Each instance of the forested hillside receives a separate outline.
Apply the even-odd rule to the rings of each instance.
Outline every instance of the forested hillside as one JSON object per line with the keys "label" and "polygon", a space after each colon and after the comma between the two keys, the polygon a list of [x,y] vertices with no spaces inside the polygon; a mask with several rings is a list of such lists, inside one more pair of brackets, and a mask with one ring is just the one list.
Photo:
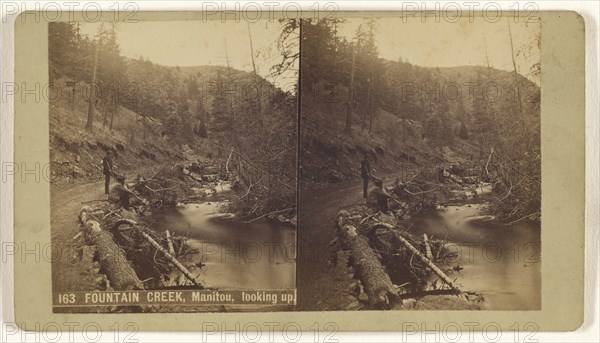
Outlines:
{"label": "forested hillside", "polygon": [[[434,175],[439,168],[450,167],[465,169],[494,184],[495,212],[502,218],[515,218],[540,211],[540,90],[538,85],[516,72],[498,70],[488,66],[467,66],[447,68],[426,68],[403,61],[401,56],[395,61],[380,59],[373,33],[377,28],[377,19],[365,19],[351,41],[337,33],[342,20],[304,20],[302,30],[302,69],[301,142],[300,163],[304,185],[310,187],[321,182],[333,182],[359,176],[360,161],[364,152],[373,152],[377,159],[376,168],[379,175],[394,174],[404,170],[407,178],[417,173]],[[539,74],[539,63],[530,72]]]}
{"label": "forested hillside", "polygon": [[[104,23],[93,38],[81,34],[78,23],[58,22],[49,24],[49,74],[55,101],[50,104],[51,128],[51,161],[56,162],[53,167],[54,183],[100,177],[100,163],[105,150],[110,149],[120,156],[116,164],[125,172],[140,172],[143,168],[182,161],[190,155],[202,162],[220,165],[221,169],[234,169],[239,185],[246,196],[239,199],[238,210],[250,216],[256,216],[283,206],[291,207],[295,198],[294,188],[296,173],[295,157],[297,116],[295,91],[285,91],[274,86],[256,73],[240,71],[227,66],[170,67],[156,64],[142,57],[133,59],[122,56],[117,40],[118,29],[114,24]],[[254,57],[248,51],[248,58]]]}

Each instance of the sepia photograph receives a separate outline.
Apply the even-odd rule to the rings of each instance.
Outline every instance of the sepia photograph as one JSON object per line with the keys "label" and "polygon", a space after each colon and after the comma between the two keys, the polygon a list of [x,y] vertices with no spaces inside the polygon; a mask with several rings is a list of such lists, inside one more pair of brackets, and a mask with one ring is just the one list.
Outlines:
{"label": "sepia photograph", "polygon": [[60,257],[51,262],[54,312],[167,312],[292,311],[296,301],[296,217],[299,20],[282,20],[250,22],[189,20],[124,22],[52,22],[48,24],[48,64],[51,96],[50,111],[51,237],[54,249],[60,250]]}
{"label": "sepia photograph", "polygon": [[134,2],[121,5],[96,3],[102,11],[84,2],[87,8],[57,12],[58,3],[30,10],[8,6],[7,59],[2,65],[4,109],[2,125],[2,227],[4,334],[9,341],[52,340],[64,334],[77,341],[199,338],[218,341],[324,341],[351,339],[357,332],[402,340],[483,341],[542,339],[566,333],[580,338],[594,328],[596,254],[594,190],[598,149],[587,149],[597,128],[594,76],[593,16],[573,8],[495,3],[481,5],[446,3],[369,5],[360,10],[351,3],[171,3],[167,9]]}
{"label": "sepia photograph", "polygon": [[374,17],[367,12],[356,18],[304,19],[301,31],[301,87],[299,165],[298,240],[298,311],[372,310],[541,310],[541,159],[540,118],[541,24],[536,18],[502,17],[495,21],[466,17],[454,22],[399,16]]}

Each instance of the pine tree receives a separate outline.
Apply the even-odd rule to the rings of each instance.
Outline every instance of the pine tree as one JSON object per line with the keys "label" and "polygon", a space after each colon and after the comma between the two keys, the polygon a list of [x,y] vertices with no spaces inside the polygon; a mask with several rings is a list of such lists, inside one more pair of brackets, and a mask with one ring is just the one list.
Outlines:
{"label": "pine tree", "polygon": [[461,122],[458,134],[459,138],[460,138],[464,140],[468,140],[468,134],[465,122],[463,121],[461,121]]}
{"label": "pine tree", "polygon": [[230,133],[233,127],[233,124],[230,117],[226,94],[224,87],[222,76],[220,71],[218,71],[216,83],[217,87],[212,93],[212,108],[211,115],[210,132],[215,134],[218,137],[223,138]]}

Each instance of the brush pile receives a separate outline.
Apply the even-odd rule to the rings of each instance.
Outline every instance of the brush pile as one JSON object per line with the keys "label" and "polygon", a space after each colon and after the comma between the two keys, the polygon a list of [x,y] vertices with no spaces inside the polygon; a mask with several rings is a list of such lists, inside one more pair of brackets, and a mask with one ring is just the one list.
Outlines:
{"label": "brush pile", "polygon": [[189,236],[172,235],[168,230],[160,234],[137,222],[140,216],[135,207],[130,210],[119,208],[112,204],[102,204],[94,207],[84,206],[79,214],[86,245],[92,249],[93,259],[99,261],[101,268],[99,272],[106,275],[109,283],[106,289],[120,290],[125,289],[152,289],[168,287],[182,287],[193,286],[198,289],[203,287],[196,281],[197,275],[192,272],[202,267],[197,265],[185,266],[179,261],[184,260],[186,256],[198,253],[188,245]]}
{"label": "brush pile", "polygon": [[367,307],[377,309],[403,308],[402,299],[413,298],[418,295],[435,294],[456,295],[478,301],[478,295],[462,290],[456,281],[455,272],[461,270],[457,263],[457,254],[450,249],[445,240],[430,239],[425,235],[419,238],[412,235],[398,224],[397,213],[374,212],[365,206],[356,206],[349,210],[341,211],[337,217],[337,238],[335,242],[339,251],[346,251],[348,257],[347,264],[352,267],[354,278],[360,282],[361,294],[365,293]]}

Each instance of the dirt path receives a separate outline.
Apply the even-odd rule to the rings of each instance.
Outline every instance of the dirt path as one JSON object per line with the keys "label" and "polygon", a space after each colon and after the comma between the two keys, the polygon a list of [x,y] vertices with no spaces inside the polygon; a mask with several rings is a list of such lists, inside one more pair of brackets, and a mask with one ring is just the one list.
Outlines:
{"label": "dirt path", "polygon": [[91,267],[89,263],[79,258],[80,250],[84,240],[80,237],[76,240],[72,240],[80,230],[77,216],[83,204],[80,202],[98,199],[105,199],[103,180],[98,182],[75,184],[51,185],[51,239],[53,252],[52,269],[53,292],[68,291],[91,290],[96,286],[96,279],[98,275]]}
{"label": "dirt path", "polygon": [[335,260],[334,251],[329,244],[335,236],[335,227],[334,222],[337,212],[345,207],[363,203],[361,180],[353,180],[345,182],[326,186],[325,188],[300,192],[298,219],[298,244],[297,283],[298,301],[297,310],[302,311],[329,310],[344,310],[356,303],[356,298],[349,294],[353,281],[346,267],[338,267],[330,260]]}

